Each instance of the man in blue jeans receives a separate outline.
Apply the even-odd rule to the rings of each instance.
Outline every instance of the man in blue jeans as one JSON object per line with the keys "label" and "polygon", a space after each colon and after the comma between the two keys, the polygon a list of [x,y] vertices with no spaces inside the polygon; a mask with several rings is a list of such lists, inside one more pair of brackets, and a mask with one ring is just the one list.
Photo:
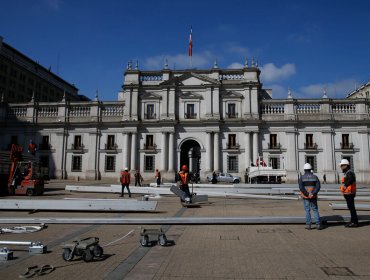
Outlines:
{"label": "man in blue jeans", "polygon": [[299,182],[299,188],[304,202],[304,206],[306,213],[306,229],[311,230],[311,207],[314,214],[314,219],[316,223],[316,229],[319,230],[323,229],[320,220],[317,202],[317,195],[320,190],[321,186],[320,182],[317,176],[311,173],[312,167],[308,162],[304,166],[304,174],[300,177]]}

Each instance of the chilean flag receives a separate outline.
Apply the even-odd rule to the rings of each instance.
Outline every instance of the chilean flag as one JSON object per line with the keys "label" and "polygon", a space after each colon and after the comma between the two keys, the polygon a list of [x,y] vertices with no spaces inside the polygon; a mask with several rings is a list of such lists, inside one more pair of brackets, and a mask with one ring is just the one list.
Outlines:
{"label": "chilean flag", "polygon": [[192,51],[193,47],[192,38],[192,27],[191,27],[189,39],[189,43],[188,54],[191,58],[192,56]]}

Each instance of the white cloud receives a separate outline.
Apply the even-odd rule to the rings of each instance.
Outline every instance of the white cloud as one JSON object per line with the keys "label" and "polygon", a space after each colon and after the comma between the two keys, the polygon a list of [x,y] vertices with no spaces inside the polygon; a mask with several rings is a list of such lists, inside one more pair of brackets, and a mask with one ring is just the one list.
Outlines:
{"label": "white cloud", "polygon": [[214,59],[216,56],[209,51],[205,51],[201,53],[193,54],[192,61],[191,61],[189,56],[186,54],[164,55],[160,55],[152,57],[146,58],[144,62],[144,67],[148,69],[163,69],[166,58],[168,62],[169,68],[174,69],[186,69],[192,67],[204,67],[211,68],[213,65]]}
{"label": "white cloud", "polygon": [[259,68],[261,68],[261,79],[265,82],[271,82],[279,80],[287,79],[288,78],[296,73],[295,65],[291,63],[286,64],[279,68],[272,63],[268,63]]}
{"label": "white cloud", "polygon": [[346,79],[334,82],[313,84],[306,86],[300,87],[298,91],[298,97],[303,98],[322,98],[324,89],[326,89],[326,93],[329,98],[343,98],[350,92],[355,89],[356,83],[358,86],[359,82],[354,79]]}
{"label": "white cloud", "polygon": [[234,62],[228,66],[226,67],[229,69],[240,69],[244,68],[244,65],[240,63],[236,62]]}
{"label": "white cloud", "polygon": [[288,95],[288,88],[285,87],[281,85],[277,84],[273,84],[269,85],[263,86],[263,88],[268,89],[272,89],[272,98],[277,99],[286,99]]}
{"label": "white cloud", "polygon": [[235,42],[231,42],[227,44],[226,49],[227,52],[239,55],[243,57],[247,57],[249,54],[250,53],[248,48],[242,46]]}

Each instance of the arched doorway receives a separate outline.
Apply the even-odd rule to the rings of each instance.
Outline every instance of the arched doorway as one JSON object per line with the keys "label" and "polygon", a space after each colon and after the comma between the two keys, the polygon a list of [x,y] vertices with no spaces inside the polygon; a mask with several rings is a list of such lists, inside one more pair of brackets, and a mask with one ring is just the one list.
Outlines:
{"label": "arched doorway", "polygon": [[180,169],[182,165],[187,165],[189,169],[189,172],[200,175],[201,151],[200,153],[201,148],[198,142],[194,140],[190,139],[182,143],[181,147],[179,148],[181,149],[180,156]]}

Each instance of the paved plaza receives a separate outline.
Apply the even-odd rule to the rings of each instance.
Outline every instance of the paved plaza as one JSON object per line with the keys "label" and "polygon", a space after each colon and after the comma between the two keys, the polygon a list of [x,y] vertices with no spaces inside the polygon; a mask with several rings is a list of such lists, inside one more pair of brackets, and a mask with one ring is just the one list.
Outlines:
{"label": "paved plaza", "polygon": [[[40,255],[29,255],[26,247],[16,247],[8,246],[14,253],[14,260],[0,262],[1,279],[19,279],[19,275],[25,272],[27,267],[33,266],[52,265],[56,269],[48,275],[32,277],[44,279],[179,279],[370,279],[370,258],[369,223],[362,222],[359,228],[345,228],[342,223],[329,223],[324,230],[306,230],[304,225],[289,224],[284,225],[181,225],[163,226],[168,240],[173,241],[167,246],[154,245],[149,247],[143,247],[139,244],[141,227],[134,225],[60,225],[51,224],[41,231],[25,234],[0,234],[0,240],[40,241],[48,247],[48,253]],[[1,211],[0,218],[13,217],[133,217],[141,218],[158,217],[226,217],[255,216],[304,216],[303,204],[301,200],[293,201],[241,198],[210,197],[209,202],[197,208],[183,208],[176,196],[161,196],[155,212],[146,213],[56,212],[48,211],[29,213],[25,211]],[[61,244],[80,237],[99,237],[104,250],[103,257],[87,263],[77,256],[70,262],[63,261]],[[104,193],[84,193],[68,192],[64,190],[66,184],[75,184],[77,182],[53,181],[46,185],[47,190],[43,197],[17,197],[27,199],[101,198],[118,198],[118,194]],[[330,208],[327,201],[319,201],[320,216],[333,215],[349,215],[348,210],[335,211]],[[141,199],[141,195],[134,194],[131,199]],[[360,211],[359,215],[367,215],[367,211]],[[147,226],[147,228],[155,228],[160,226]]]}

